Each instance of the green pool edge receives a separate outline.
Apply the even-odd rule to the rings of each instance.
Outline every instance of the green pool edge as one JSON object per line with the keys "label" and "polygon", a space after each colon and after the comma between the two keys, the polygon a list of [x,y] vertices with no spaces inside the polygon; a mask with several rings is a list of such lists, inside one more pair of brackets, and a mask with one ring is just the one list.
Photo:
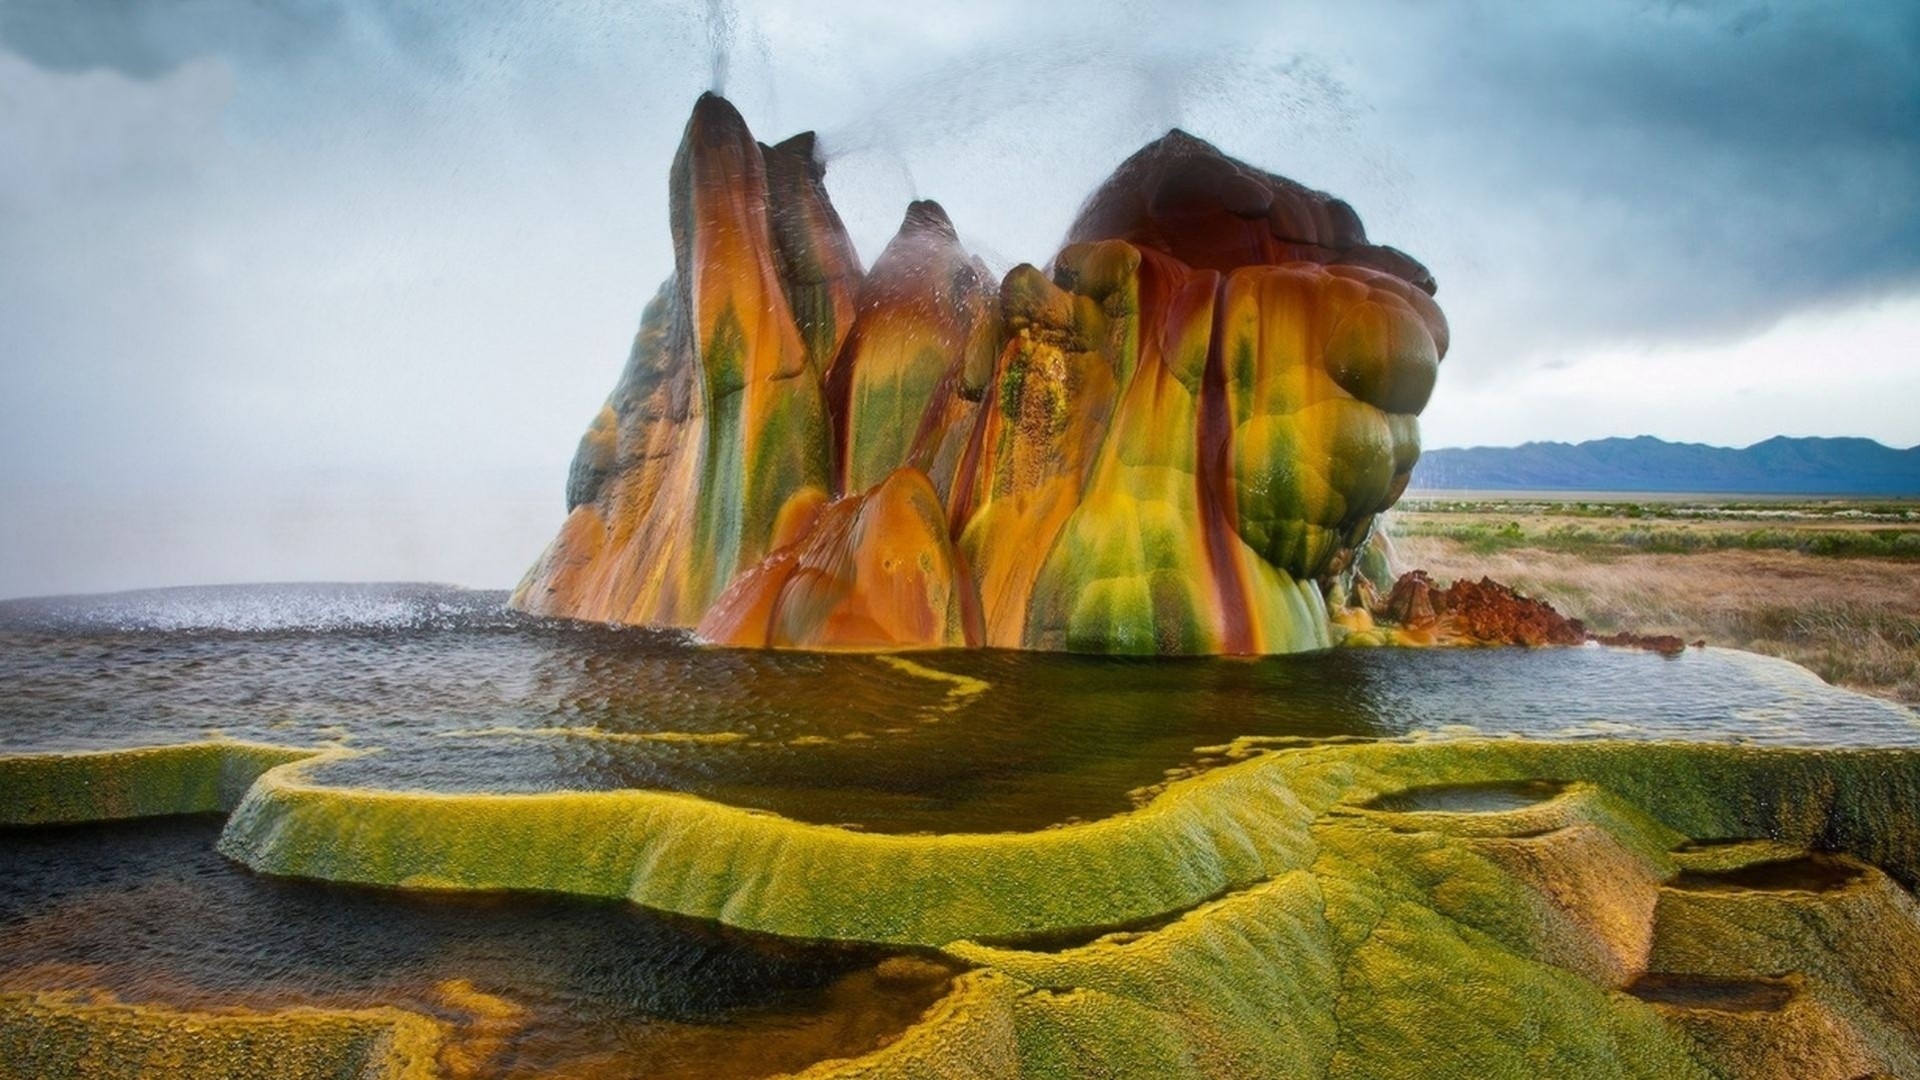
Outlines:
{"label": "green pool edge", "polygon": [[[678,794],[643,791],[464,796],[323,788],[307,777],[313,763],[340,752],[217,742],[137,750],[0,757],[0,821],[12,824],[232,809],[221,850],[260,872],[415,888],[533,889],[612,897],[778,935],[932,946],[973,967],[916,1027],[873,1055],[818,1064],[807,1075],[930,1077],[1084,1074],[1152,1067],[1169,1075],[1403,1075],[1411,1064],[1484,1075],[1709,1076],[1755,1071],[1780,1039],[1820,1042],[1843,1029],[1852,1053],[1897,1072],[1920,1069],[1920,1034],[1878,1015],[1865,976],[1800,956],[1762,955],[1756,965],[1819,969],[1771,1035],[1733,1032],[1624,992],[1637,962],[1613,938],[1656,941],[1656,915],[1726,937],[1726,919],[1661,897],[1685,841],[1766,838],[1772,851],[1819,849],[1886,870],[1888,897],[1920,875],[1920,750],[1796,750],[1708,744],[1461,739],[1305,746],[1267,752],[1170,785],[1145,807],[1103,820],[1028,833],[882,836],[804,823]],[[1379,796],[1420,786],[1551,779],[1564,786],[1536,805],[1485,813],[1369,810]],[[974,943],[1045,931],[1106,926],[1185,911],[1165,926],[1053,952]],[[1920,945],[1920,920],[1896,906],[1849,925],[1867,969],[1874,949]],[[1771,924],[1782,952],[1811,901],[1786,900]],[[1592,896],[1594,912],[1566,897]]]}

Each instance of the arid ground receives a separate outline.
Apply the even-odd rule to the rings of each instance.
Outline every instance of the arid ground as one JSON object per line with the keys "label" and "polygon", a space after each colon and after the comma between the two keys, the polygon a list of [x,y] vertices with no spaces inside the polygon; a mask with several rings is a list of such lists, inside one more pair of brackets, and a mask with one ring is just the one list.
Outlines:
{"label": "arid ground", "polygon": [[1741,501],[1665,496],[1455,496],[1437,494],[1408,498],[1388,525],[1401,567],[1426,569],[1439,581],[1487,576],[1551,603],[1599,632],[1667,633],[1796,660],[1831,682],[1911,704],[1920,704],[1920,503],[1884,501]]}

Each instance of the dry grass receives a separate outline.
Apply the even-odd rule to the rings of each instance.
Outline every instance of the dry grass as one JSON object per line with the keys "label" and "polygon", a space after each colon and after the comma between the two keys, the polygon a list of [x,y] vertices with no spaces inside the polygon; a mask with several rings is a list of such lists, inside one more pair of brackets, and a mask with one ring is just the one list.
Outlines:
{"label": "dry grass", "polygon": [[1404,566],[1425,568],[1437,579],[1487,576],[1547,601],[1602,633],[1621,630],[1672,634],[1786,658],[1802,664],[1830,682],[1911,704],[1920,704],[1920,571],[1911,560],[1825,557],[1783,550],[1706,550],[1682,554],[1617,549],[1576,553],[1519,546],[1489,551],[1442,535],[1395,536],[1399,560]]}

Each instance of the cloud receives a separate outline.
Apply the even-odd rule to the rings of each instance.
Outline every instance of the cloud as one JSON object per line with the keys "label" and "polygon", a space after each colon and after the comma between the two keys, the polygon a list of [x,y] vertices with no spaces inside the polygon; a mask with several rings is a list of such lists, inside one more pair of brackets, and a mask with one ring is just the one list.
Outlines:
{"label": "cloud", "polygon": [[[1248,159],[1348,197],[1377,237],[1413,251],[1435,268],[1457,334],[1452,379],[1491,381],[1578,350],[1627,342],[1730,340],[1760,332],[1792,312],[1860,302],[1920,287],[1920,69],[1920,10],[1906,4],[1654,4],[1618,0],[1577,5],[1387,3],[1293,7],[1224,4],[1172,13],[1152,5],[969,6],[970,20],[923,36],[853,4],[841,32],[797,64],[779,64],[791,27],[773,23],[774,82],[811,93],[838,171],[863,170],[862,186],[830,174],[830,184],[876,200],[885,177],[908,177],[912,193],[946,199],[965,233],[1017,259],[1044,260],[1081,195],[1132,147],[1177,123]],[[866,226],[856,199],[849,215],[869,251],[898,212]],[[856,97],[824,91],[838,68],[860,89]],[[849,43],[892,38],[897,46],[860,48]]]}
{"label": "cloud", "polygon": [[[1920,278],[1920,13],[1908,3],[1314,4],[987,0],[933,7],[880,0],[600,3],[184,0],[18,0],[0,8],[0,405],[0,492],[158,498],[172,484],[232,504],[350,470],[359,491],[467,490],[474,520],[547,489],[556,512],[566,455],[618,370],[641,306],[670,266],[664,174],[692,98],[719,74],[761,138],[821,130],[831,192],[867,258],[875,256],[916,194],[945,202],[967,241],[999,266],[1048,259],[1083,197],[1130,150],[1173,124],[1353,202],[1376,239],[1409,249],[1436,271],[1456,342],[1435,405],[1435,433],[1553,436],[1562,422],[1530,403],[1578,400],[1579,381],[1643,353],[1729,378],[1744,363],[1786,366],[1795,356],[1742,343],[1892,298],[1871,340],[1897,350]],[[1848,383],[1849,356],[1819,352],[1820,334],[1797,333],[1805,364],[1833,371],[1834,400],[1861,403],[1856,427],[1912,444],[1920,424],[1879,367]],[[1784,390],[1707,401],[1725,431],[1800,430],[1810,414],[1846,434],[1847,412],[1796,409]],[[0,545],[22,581],[59,567],[88,582],[49,540],[30,552]],[[1631,394],[1605,413],[1636,434]],[[1461,410],[1511,408],[1524,415],[1483,420]],[[1775,389],[1798,386],[1771,368],[1755,380]],[[1649,404],[1640,424],[1667,423],[1673,410]]]}
{"label": "cloud", "polygon": [[1472,34],[1447,33],[1426,14],[1412,28],[1448,44],[1407,73],[1370,83],[1398,144],[1422,161],[1432,182],[1432,204],[1485,215],[1473,228],[1454,227],[1441,242],[1469,261],[1464,285],[1446,298],[1491,331],[1486,343],[1521,357],[1549,346],[1751,333],[1791,312],[1913,289],[1920,277],[1920,31],[1920,10],[1908,5],[1796,5],[1765,9],[1705,4],[1622,10],[1620,5],[1529,5],[1522,9],[1481,9]]}
{"label": "cloud", "polygon": [[111,71],[137,79],[163,78],[194,59],[243,57],[264,63],[285,63],[332,46],[342,33],[346,11],[337,5],[304,1],[270,4],[191,1],[162,4],[122,0],[27,0],[0,7],[0,41],[16,54],[49,71],[63,72]]}
{"label": "cloud", "polygon": [[1764,335],[1729,343],[1618,344],[1510,374],[1506,379],[1456,387],[1437,397],[1422,418],[1423,436],[1431,446],[1508,445],[1535,439],[1574,441],[1633,433],[1675,440],[1741,447],[1778,435],[1857,435],[1898,447],[1920,444],[1910,405],[1920,399],[1920,294],[1832,311],[1808,310],[1789,315]]}

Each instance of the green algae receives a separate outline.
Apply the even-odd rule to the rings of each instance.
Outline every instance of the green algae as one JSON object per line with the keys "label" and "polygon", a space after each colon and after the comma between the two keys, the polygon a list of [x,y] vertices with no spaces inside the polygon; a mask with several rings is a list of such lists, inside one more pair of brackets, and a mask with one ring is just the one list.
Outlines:
{"label": "green algae", "polygon": [[0,1080],[50,1080],[69,1077],[102,1080],[164,1076],[184,1080],[264,1075],[287,1080],[409,1080],[447,1075],[437,1059],[444,1033],[442,1024],[421,1014],[390,1008],[335,1010],[301,1007],[267,1012],[239,1009],[193,1012],[106,1000],[69,992],[0,993]]}
{"label": "green algae", "polygon": [[[1463,740],[1301,746],[1267,752],[1169,785],[1144,807],[1108,819],[1026,834],[872,835],[798,822],[683,795],[644,791],[462,796],[331,788],[313,782],[300,751],[229,744],[133,753],[141,768],[199,770],[180,801],[227,805],[248,766],[259,775],[230,818],[221,850],[261,871],[410,887],[552,890],[613,897],[795,938],[834,938],[932,946],[974,969],[900,1039],[863,1057],[818,1063],[806,1076],[935,1077],[1135,1075],[1799,1076],[1823,1059],[1858,1072],[1920,1072],[1920,1032],[1905,1006],[1920,995],[1920,906],[1897,885],[1920,872],[1920,751],[1825,751],[1656,743]],[[1746,1011],[1712,1007],[1713,987],[1789,977],[1792,989],[1765,1028]],[[43,760],[35,796],[4,805],[88,806],[59,785],[132,770],[128,763],[59,773]],[[1155,919],[1155,925],[1058,950],[980,942]],[[1786,871],[1736,873],[1810,852],[1845,865],[1822,889],[1795,888]],[[1524,792],[1488,805],[1422,797],[1440,788]],[[1645,989],[1700,984],[1706,1006]],[[1727,887],[1697,887],[1712,872],[1730,876]],[[161,807],[159,797],[97,805]]]}
{"label": "green algae", "polygon": [[645,906],[786,936],[935,946],[971,935],[1000,937],[1130,921],[1177,909],[1302,859],[1309,810],[1290,797],[1239,799],[1236,792],[1253,774],[1221,775],[1217,799],[1229,805],[1225,829],[1208,828],[1214,808],[1199,800],[1161,799],[1133,814],[1043,832],[923,836],[875,835],[794,821],[684,795],[645,791],[581,792],[503,796],[438,795],[329,788],[310,782],[296,766],[265,774],[234,813],[221,842],[223,853],[266,873],[408,887],[545,890],[630,899]]}
{"label": "green algae", "polygon": [[1841,1024],[1895,1075],[1920,1075],[1920,1049],[1910,1029],[1913,1002],[1920,1001],[1920,969],[1907,960],[1920,955],[1920,904],[1878,869],[1847,857],[1822,854],[1782,860],[1778,844],[1761,842],[1712,849],[1713,870],[1704,870],[1699,859],[1662,889],[1649,960],[1654,969],[1714,980],[1757,981],[1792,972],[1809,1007],[1799,1026],[1817,1033]]}
{"label": "green algae", "polygon": [[[1755,970],[1777,970],[1841,937],[1865,954],[1894,948],[1893,957],[1858,954],[1806,965],[1809,994],[1788,1007],[1780,1034],[1746,1021],[1703,1020],[1698,1011],[1651,1004],[1622,991],[1649,968],[1675,962],[1666,935],[1693,940],[1688,928],[1648,902],[1676,865],[1665,848],[1680,836],[1607,792],[1585,783],[1541,807],[1507,816],[1515,837],[1499,837],[1491,815],[1463,814],[1433,830],[1395,831],[1378,814],[1329,814],[1311,826],[1323,854],[1311,866],[1214,902],[1151,934],[1049,954],[957,943],[949,951],[987,971],[1005,971],[1027,989],[1014,1010],[1048,1017],[1026,1022],[1019,1074],[1107,1075],[1102,1056],[1055,1032],[1100,1000],[1106,1020],[1133,1044],[1129,1070],[1144,1075],[1465,1076],[1766,1076],[1911,1074],[1917,1033],[1906,1014],[1920,951],[1906,946],[1919,923],[1911,912],[1862,913],[1778,934],[1792,949],[1748,942],[1701,941],[1700,951],[1742,957]],[[1614,966],[1569,964],[1566,938],[1605,936],[1607,919],[1579,918],[1581,907],[1596,907],[1629,924],[1639,948]],[[1580,871],[1597,860],[1625,902],[1609,905]],[[1556,756],[1556,772],[1605,772],[1585,750]],[[1729,750],[1758,772],[1795,773],[1800,764]],[[1845,993],[1831,968],[1885,984],[1874,993]],[[1497,845],[1543,846],[1533,862],[1509,858]],[[1510,757],[1503,747],[1474,747],[1484,766]],[[1844,805],[1850,769],[1843,765],[1830,790]],[[1542,815],[1563,823],[1538,833]],[[1913,904],[1882,875],[1891,895]]]}
{"label": "green algae", "polygon": [[1503,741],[1333,746],[1270,754],[1172,784],[1149,804],[1128,814],[1041,832],[920,836],[870,835],[743,810],[684,795],[645,791],[577,792],[509,796],[445,795],[330,788],[309,781],[298,766],[267,773],[234,813],[222,842],[225,853],[264,872],[375,884],[475,889],[537,889],[626,898],[647,906],[780,935],[936,946],[958,938],[1012,936],[1143,920],[1308,865],[1318,852],[1309,825],[1330,809],[1352,810],[1378,795],[1423,784],[1550,777],[1600,786],[1680,837],[1763,836],[1850,852],[1909,881],[1920,866],[1920,837],[1907,810],[1920,786],[1920,754],[1896,751],[1838,754],[1756,748],[1614,743],[1551,744]]}
{"label": "green algae", "polygon": [[22,826],[78,823],[165,815],[232,811],[260,774],[278,766],[317,756],[325,751],[212,739],[204,742],[142,748],[64,753],[54,752],[0,755],[0,825]]}

